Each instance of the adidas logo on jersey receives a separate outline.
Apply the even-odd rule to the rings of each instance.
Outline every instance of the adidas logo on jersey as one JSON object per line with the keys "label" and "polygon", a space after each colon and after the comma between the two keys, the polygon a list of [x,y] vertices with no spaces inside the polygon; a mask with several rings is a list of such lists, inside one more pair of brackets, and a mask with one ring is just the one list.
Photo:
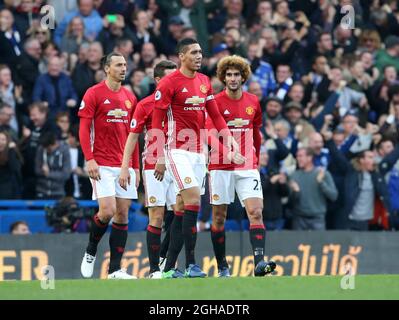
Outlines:
{"label": "adidas logo on jersey", "polygon": [[229,115],[230,113],[227,109],[224,111],[224,115]]}
{"label": "adidas logo on jersey", "polygon": [[188,92],[188,90],[184,87],[182,90],[183,93]]}
{"label": "adidas logo on jersey", "polygon": [[111,104],[111,103],[107,98],[104,102],[104,104]]}

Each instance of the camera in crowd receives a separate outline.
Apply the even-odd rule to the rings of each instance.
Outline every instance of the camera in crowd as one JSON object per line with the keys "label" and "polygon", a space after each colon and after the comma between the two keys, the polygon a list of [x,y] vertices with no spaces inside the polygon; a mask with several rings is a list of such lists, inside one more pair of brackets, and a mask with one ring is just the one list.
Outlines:
{"label": "camera in crowd", "polygon": [[46,214],[46,218],[47,222],[50,226],[54,228],[54,232],[86,232],[88,228],[91,219],[95,212],[95,208],[84,208],[80,207],[78,202],[72,197],[64,197],[52,207],[45,207]]}

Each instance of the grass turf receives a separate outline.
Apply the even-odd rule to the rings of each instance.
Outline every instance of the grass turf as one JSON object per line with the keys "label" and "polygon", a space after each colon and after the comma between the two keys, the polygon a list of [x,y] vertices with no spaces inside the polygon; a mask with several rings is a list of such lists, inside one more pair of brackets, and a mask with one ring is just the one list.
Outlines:
{"label": "grass turf", "polygon": [[342,277],[338,276],[320,276],[276,277],[270,276],[262,278],[255,277],[222,279],[215,278],[199,279],[178,279],[158,280],[144,279],[128,281],[124,280],[56,280],[54,290],[42,290],[39,281],[8,281],[0,282],[0,300],[13,299],[100,299],[169,300],[196,300],[200,299],[209,300],[237,300],[254,299],[258,300],[285,299],[399,299],[399,275],[357,275],[355,279],[355,289],[342,290],[340,285]]}

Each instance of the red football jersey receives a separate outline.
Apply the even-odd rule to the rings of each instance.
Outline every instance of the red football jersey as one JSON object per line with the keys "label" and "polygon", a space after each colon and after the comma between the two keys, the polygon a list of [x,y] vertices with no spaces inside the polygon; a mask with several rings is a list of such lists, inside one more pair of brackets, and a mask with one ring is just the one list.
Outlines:
{"label": "red football jersey", "polygon": [[145,139],[145,144],[144,148],[143,153],[144,170],[149,170],[154,169],[157,160],[157,156],[156,147],[154,142],[155,140],[149,140],[149,137],[147,133],[152,127],[152,115],[155,104],[155,93],[140,101],[137,105],[133,115],[133,119],[131,125],[130,132],[139,134],[145,131],[146,132]]}
{"label": "red football jersey", "polygon": [[[241,154],[246,157],[246,161],[243,165],[238,165],[226,163],[226,157],[224,161],[222,152],[216,152],[211,150],[209,168],[209,170],[229,170],[252,169],[256,169],[258,160],[256,154],[253,137],[253,130],[258,130],[262,125],[262,113],[258,97],[248,92],[243,92],[242,96],[239,100],[230,99],[225,90],[215,96],[215,99],[218,105],[219,111],[226,122],[234,138],[240,146]],[[207,117],[207,129],[213,129],[214,125],[211,118]]]}
{"label": "red football jersey", "polygon": [[208,103],[214,99],[212,88],[208,77],[200,73],[196,73],[196,76],[192,78],[186,76],[179,71],[181,70],[177,70],[163,78],[158,85],[155,95],[155,108],[163,109],[167,109],[167,120],[165,120],[166,144],[169,149],[181,149],[197,153],[201,153],[203,149],[204,137],[205,119],[205,111]]}
{"label": "red football jersey", "polygon": [[[123,87],[117,92],[111,91],[107,86],[104,80],[98,84],[88,89],[83,97],[78,116],[82,118],[92,119],[91,142],[94,159],[100,166],[120,167],[122,163],[124,147],[129,133],[130,122],[137,103],[135,95]],[[135,168],[139,168],[138,162],[133,156],[129,166]]]}

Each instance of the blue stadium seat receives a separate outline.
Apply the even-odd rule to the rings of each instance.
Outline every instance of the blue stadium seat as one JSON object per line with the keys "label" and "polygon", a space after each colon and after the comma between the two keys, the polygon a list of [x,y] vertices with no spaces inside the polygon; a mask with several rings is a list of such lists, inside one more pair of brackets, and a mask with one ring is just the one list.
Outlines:
{"label": "blue stadium seat", "polygon": [[48,226],[45,216],[45,210],[14,209],[9,210],[0,210],[0,233],[9,233],[9,229],[11,224],[17,221],[22,220],[27,222],[32,233],[50,233],[52,230],[52,228]]}
{"label": "blue stadium seat", "polygon": [[[46,214],[43,208],[53,206],[57,202],[54,200],[0,200],[0,233],[9,233],[9,229],[11,224],[17,221],[22,220],[27,222],[32,233],[48,233],[52,232],[52,228],[47,225]],[[148,217],[141,214],[142,205],[137,202],[132,202],[129,214],[129,231],[133,232],[145,230],[148,224]],[[79,200],[79,206],[89,208],[97,207],[98,205],[96,201],[86,200]]]}
{"label": "blue stadium seat", "polygon": [[240,229],[240,224],[238,220],[227,219],[225,223],[225,230],[228,231],[232,231],[249,230],[249,221],[246,219],[242,220],[241,223],[241,227]]}

